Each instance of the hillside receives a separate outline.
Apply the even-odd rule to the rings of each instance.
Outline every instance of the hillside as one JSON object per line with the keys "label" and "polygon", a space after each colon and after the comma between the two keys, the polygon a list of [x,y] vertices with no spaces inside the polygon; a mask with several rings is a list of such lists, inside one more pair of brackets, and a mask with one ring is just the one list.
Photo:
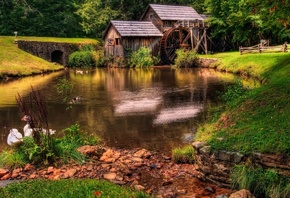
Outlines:
{"label": "hillside", "polygon": [[238,151],[245,153],[257,152],[268,153],[277,153],[290,155],[290,86],[290,53],[284,53],[245,54],[240,56],[238,52],[233,52],[229,53],[222,53],[213,55],[201,56],[207,58],[215,58],[219,60],[210,66],[221,70],[247,75],[260,79],[264,83],[261,87],[246,91],[246,94],[239,94],[237,86],[231,88],[232,94],[236,94],[235,98],[226,100],[226,106],[216,110],[216,116],[210,118],[211,121],[200,127],[197,136],[196,141],[207,141],[211,145],[213,149],[219,150]]}

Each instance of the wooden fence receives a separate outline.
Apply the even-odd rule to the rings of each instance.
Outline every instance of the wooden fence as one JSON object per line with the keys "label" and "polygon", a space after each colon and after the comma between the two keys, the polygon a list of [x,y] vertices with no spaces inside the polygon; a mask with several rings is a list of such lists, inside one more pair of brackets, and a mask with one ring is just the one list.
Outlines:
{"label": "wooden fence", "polygon": [[261,43],[258,44],[253,46],[247,47],[240,46],[239,49],[241,56],[243,53],[247,53],[260,52],[258,53],[267,52],[288,52],[287,46],[287,42],[286,42],[282,45],[273,46],[269,46],[269,41],[267,40],[262,40]]}

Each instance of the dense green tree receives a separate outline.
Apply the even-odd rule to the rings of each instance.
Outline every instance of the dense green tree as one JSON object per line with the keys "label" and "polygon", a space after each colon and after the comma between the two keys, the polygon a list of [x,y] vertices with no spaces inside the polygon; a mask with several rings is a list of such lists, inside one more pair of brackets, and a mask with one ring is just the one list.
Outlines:
{"label": "dense green tree", "polygon": [[288,0],[281,0],[277,1],[267,0],[248,0],[249,3],[251,7],[251,12],[256,14],[259,15],[263,23],[262,34],[267,38],[272,39],[273,42],[280,43],[286,41],[290,39],[290,33],[289,29],[290,21],[290,16],[288,12],[290,8],[290,1]]}
{"label": "dense green tree", "polygon": [[105,1],[99,0],[86,0],[79,8],[77,12],[81,19],[81,25],[86,34],[92,37],[101,37],[102,33],[105,29],[108,23],[111,19],[115,19],[119,17],[120,15],[120,11],[116,9],[117,10],[115,10],[111,8],[109,3]]}
{"label": "dense green tree", "polygon": [[58,0],[9,0],[11,1],[2,0],[0,3],[0,17],[1,21],[0,26],[0,34],[5,35],[11,35],[14,31],[18,31],[22,35],[47,36],[72,37],[71,36],[83,35],[82,30],[79,24],[79,17],[74,13],[77,9],[77,3],[81,2],[78,0],[74,1],[68,0],[56,1]]}
{"label": "dense green tree", "polygon": [[227,49],[237,49],[239,45],[253,45],[259,43],[260,39],[269,39],[272,44],[280,44],[290,38],[289,26],[290,18],[287,12],[290,8],[290,4],[288,0],[281,0],[277,1],[267,0],[234,0],[230,1],[218,0],[205,0],[205,5],[207,9],[207,13],[211,15],[210,20],[212,36],[215,38],[216,42],[222,42],[230,48]]}

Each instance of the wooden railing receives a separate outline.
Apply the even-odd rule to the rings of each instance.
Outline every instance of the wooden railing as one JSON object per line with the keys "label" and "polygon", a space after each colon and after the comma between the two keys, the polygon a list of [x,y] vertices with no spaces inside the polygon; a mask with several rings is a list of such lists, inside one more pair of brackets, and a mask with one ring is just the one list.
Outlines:
{"label": "wooden railing", "polygon": [[240,46],[239,49],[241,56],[244,53],[251,53],[256,52],[260,53],[265,52],[288,52],[287,43],[286,41],[283,45],[272,46],[268,46],[269,42],[267,41],[266,43],[262,42],[259,44],[253,46],[247,47]]}

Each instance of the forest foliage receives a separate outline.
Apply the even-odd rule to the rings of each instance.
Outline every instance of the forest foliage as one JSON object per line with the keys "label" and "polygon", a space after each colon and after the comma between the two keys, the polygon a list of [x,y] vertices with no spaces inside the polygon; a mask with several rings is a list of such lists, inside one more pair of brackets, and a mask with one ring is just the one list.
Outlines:
{"label": "forest foliage", "polygon": [[114,19],[123,20],[139,20],[149,3],[164,4],[185,5],[192,6],[197,12],[210,15],[210,28],[209,32],[214,43],[221,46],[220,51],[232,49],[237,49],[239,45],[251,45],[256,44],[262,39],[270,39],[271,44],[282,44],[290,38],[289,29],[290,16],[287,14],[290,7],[290,0],[273,1],[267,0],[234,0],[230,1],[218,0],[145,0],[141,1],[119,0],[64,0],[60,1],[52,0],[0,0],[0,35],[13,35],[16,30],[20,36],[42,36],[65,37],[82,37],[101,38],[106,27],[110,20]]}

